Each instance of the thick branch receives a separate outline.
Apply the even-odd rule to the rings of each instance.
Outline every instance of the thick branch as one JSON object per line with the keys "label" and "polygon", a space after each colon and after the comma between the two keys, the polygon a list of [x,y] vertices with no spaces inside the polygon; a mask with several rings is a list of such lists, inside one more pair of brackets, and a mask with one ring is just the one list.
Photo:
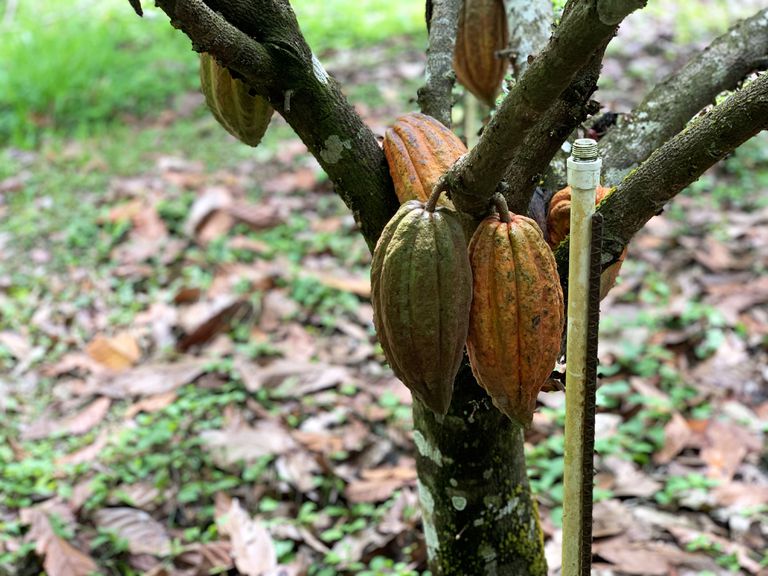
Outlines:
{"label": "thick branch", "polygon": [[429,29],[429,43],[425,75],[425,84],[418,92],[418,102],[422,112],[435,118],[447,127],[451,127],[452,91],[455,79],[452,65],[456,33],[461,8],[463,0],[437,0],[432,3],[431,18]]}
{"label": "thick branch", "polygon": [[508,200],[510,210],[519,214],[526,214],[533,192],[543,173],[570,134],[590,115],[597,112],[599,105],[589,99],[596,88],[604,52],[607,42],[592,57],[592,58],[537,125],[525,137],[522,145],[515,152],[505,174],[505,180],[509,187]]}
{"label": "thick branch", "polygon": [[[489,199],[513,157],[523,145],[530,131],[536,128],[541,120],[589,59],[615,32],[618,24],[616,11],[612,11],[609,20],[601,15],[599,7],[608,0],[593,0],[569,3],[570,8],[544,50],[532,63],[504,100],[497,113],[486,127],[477,145],[447,173],[447,183],[457,208],[479,218],[485,211]],[[611,4],[624,6],[625,15],[631,12],[639,3],[635,0],[615,1]]]}
{"label": "thick branch", "polygon": [[[657,150],[638,168],[629,174],[597,209],[604,217],[602,262],[604,267],[615,261],[634,234],[642,228],[649,219],[660,212],[668,201],[694,181],[707,169],[754,135],[768,127],[768,74],[763,74],[685,129]],[[567,277],[568,242],[564,241],[557,249],[556,257],[561,278]]]}
{"label": "thick branch", "polygon": [[709,47],[690,60],[680,71],[668,77],[654,88],[634,111],[631,118],[627,122],[611,131],[599,143],[606,168],[604,179],[607,184],[616,184],[633,168],[649,156],[651,152],[683,128],[690,119],[724,90],[732,89],[753,70],[765,68],[768,63],[768,7],[735,26],[712,42]]}
{"label": "thick branch", "polygon": [[158,0],[157,5],[167,13],[173,25],[189,36],[196,50],[211,52],[218,61],[241,77],[258,93],[267,97],[274,108],[281,113],[316,158],[335,185],[338,193],[353,213],[370,248],[374,246],[379,234],[398,206],[384,156],[374,135],[343,96],[336,82],[329,77],[304,40],[293,12],[286,0],[240,0],[236,1],[210,0]]}

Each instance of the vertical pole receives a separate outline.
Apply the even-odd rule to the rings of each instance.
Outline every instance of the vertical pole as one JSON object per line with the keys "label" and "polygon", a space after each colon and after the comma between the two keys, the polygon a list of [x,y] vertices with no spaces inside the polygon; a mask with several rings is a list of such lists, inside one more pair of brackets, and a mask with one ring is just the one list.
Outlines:
{"label": "vertical pole", "polygon": [[566,353],[566,405],[564,473],[563,548],[562,576],[581,576],[589,573],[589,562],[585,560],[585,543],[591,542],[591,535],[583,534],[585,525],[589,524],[590,500],[585,503],[585,492],[592,493],[592,450],[588,451],[589,462],[585,462],[585,415],[588,411],[587,400],[587,354],[592,223],[595,205],[595,194],[600,179],[601,161],[597,156],[597,143],[591,139],[577,139],[573,145],[572,153],[567,162],[567,178],[571,191],[567,342]]}

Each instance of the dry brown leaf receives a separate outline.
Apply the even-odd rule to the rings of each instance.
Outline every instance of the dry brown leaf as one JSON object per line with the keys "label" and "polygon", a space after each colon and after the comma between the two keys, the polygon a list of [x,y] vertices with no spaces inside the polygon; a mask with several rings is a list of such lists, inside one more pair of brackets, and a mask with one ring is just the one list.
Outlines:
{"label": "dry brown leaf", "polygon": [[280,210],[278,204],[253,204],[242,202],[235,202],[229,209],[229,214],[237,221],[245,224],[255,230],[261,230],[270,228],[279,225],[286,219],[280,214]]}
{"label": "dry brown leaf", "polygon": [[130,396],[163,394],[177,389],[193,381],[201,375],[204,371],[206,360],[195,358],[185,358],[184,360],[174,363],[165,363],[145,364],[104,380],[100,388],[101,393],[113,398],[124,398]]}
{"label": "dry brown leaf", "polygon": [[712,492],[718,504],[724,507],[738,507],[742,509],[754,507],[763,505],[768,506],[768,485],[759,485],[749,484],[742,482],[729,482],[715,487]]}
{"label": "dry brown leaf", "polygon": [[261,523],[251,518],[241,507],[238,500],[234,499],[225,515],[217,517],[217,524],[222,534],[228,535],[232,544],[232,555],[239,572],[247,576],[263,576],[269,571],[277,567],[277,556],[271,536]]}
{"label": "dry brown leaf", "polygon": [[196,574],[204,575],[215,573],[221,573],[229,570],[234,566],[231,553],[232,547],[229,542],[221,541],[203,543],[195,543],[185,547],[184,551],[175,558],[175,562],[188,566],[195,570]]}
{"label": "dry brown leaf", "polygon": [[[216,336],[230,329],[233,323],[249,314],[252,309],[251,304],[244,300],[233,300],[229,298],[225,298],[220,301],[210,305],[205,317],[179,341],[176,347],[178,351],[185,352],[195,346],[200,346],[210,341]],[[206,306],[205,302],[200,305]]]}
{"label": "dry brown leaf", "polygon": [[355,277],[346,275],[326,273],[314,273],[313,276],[322,284],[331,288],[346,292],[352,293],[364,298],[370,298],[371,291],[370,278],[366,276]]}
{"label": "dry brown leaf", "polygon": [[370,502],[378,502],[386,500],[397,490],[407,484],[413,483],[417,477],[415,467],[407,466],[398,466],[366,470],[361,473],[362,479],[352,481],[345,489],[345,496],[351,503]]}
{"label": "dry brown leaf", "polygon": [[25,358],[32,352],[32,347],[27,338],[18,332],[6,331],[0,331],[0,345],[6,348],[15,358],[20,360]]}
{"label": "dry brown leaf", "polygon": [[173,391],[163,393],[150,396],[142,399],[128,407],[124,415],[126,419],[131,419],[142,412],[152,413],[163,409],[172,404],[177,399],[177,393]]}
{"label": "dry brown leaf", "polygon": [[[80,449],[61,457],[56,460],[57,467],[61,466],[74,465],[91,462],[97,460],[102,451],[107,444],[109,436],[106,430],[101,432],[93,443]],[[66,472],[62,470],[58,470],[56,476],[61,477],[66,476]]]}
{"label": "dry brown leaf", "polygon": [[715,564],[711,559],[705,556],[688,553],[668,544],[660,542],[632,542],[623,536],[593,543],[593,553],[612,563],[613,569],[622,573],[644,576],[667,576],[673,573],[674,568],[683,565],[702,570],[709,569]]}
{"label": "dry brown leaf", "polygon": [[264,192],[271,194],[285,195],[293,192],[297,190],[310,190],[315,186],[317,178],[317,171],[313,168],[302,168],[289,172],[284,172],[264,183],[263,188]]}
{"label": "dry brown leaf", "polygon": [[603,466],[609,471],[612,476],[612,483],[610,486],[611,491],[617,496],[624,497],[630,496],[647,498],[652,496],[662,488],[661,484],[637,468],[636,464],[615,456],[608,456],[603,461]]}
{"label": "dry brown leaf", "polygon": [[110,369],[116,371],[122,371],[134,365],[141,358],[141,351],[137,342],[133,335],[127,332],[123,332],[111,337],[97,335],[86,347],[86,352],[92,359]]}
{"label": "dry brown leaf", "polygon": [[74,547],[57,535],[52,534],[46,548],[45,560],[43,566],[48,576],[90,576],[98,572],[98,567],[92,558]]}
{"label": "dry brown leaf", "polygon": [[306,493],[311,491],[317,487],[314,480],[316,475],[321,473],[321,469],[315,458],[303,451],[297,450],[280,456],[275,463],[275,468],[280,478],[286,481],[293,486],[301,493]]}
{"label": "dry brown leaf", "polygon": [[111,399],[104,397],[100,397],[76,414],[63,420],[57,427],[61,430],[74,435],[81,435],[86,433],[99,424],[107,414],[111,405]]}
{"label": "dry brown leaf", "polygon": [[149,554],[155,556],[165,556],[170,554],[171,540],[162,524],[153,519],[149,514],[141,510],[127,507],[99,509],[94,515],[95,524],[101,529],[112,531],[118,536],[126,540],[129,551],[133,554]]}
{"label": "dry brown leaf", "polygon": [[242,426],[219,430],[210,430],[202,432],[201,438],[217,463],[225,466],[241,462],[250,463],[264,456],[268,456],[284,454],[297,447],[288,430],[275,421],[264,420],[259,422],[253,427]]}
{"label": "dry brown leaf", "polygon": [[696,530],[676,526],[672,526],[667,528],[670,533],[684,546],[692,542],[709,542],[718,546],[723,553],[735,555],[741,567],[749,573],[756,574],[760,572],[761,568],[760,564],[750,556],[749,549],[741,545],[711,533],[706,533]]}
{"label": "dry brown leaf", "polygon": [[705,443],[700,454],[701,459],[708,464],[708,476],[724,481],[730,481],[750,449],[757,451],[761,449],[760,441],[746,430],[738,426],[718,421],[710,421],[705,434]]}
{"label": "dry brown leaf", "polygon": [[[232,196],[229,190],[224,187],[219,186],[206,189],[203,194],[196,199],[191,208],[185,227],[185,233],[189,236],[198,239],[208,220],[218,213],[224,215],[228,220],[230,228],[233,220],[227,211],[232,202]],[[215,232],[220,232],[219,223],[206,236],[207,240],[213,239],[211,235]]]}
{"label": "dry brown leaf", "polygon": [[286,359],[276,361],[251,373],[246,385],[250,391],[255,391],[261,388],[277,389],[272,393],[277,397],[299,397],[309,394],[347,382],[351,381],[351,373],[346,367],[329,365],[322,363],[300,362]]}
{"label": "dry brown leaf", "polygon": [[692,432],[685,418],[676,411],[670,420],[666,425],[664,431],[665,438],[664,445],[660,451],[653,455],[653,459],[656,464],[667,464],[684,449],[687,447],[692,436]]}
{"label": "dry brown leaf", "polygon": [[43,565],[48,576],[90,576],[98,571],[98,567],[90,556],[75,548],[56,534],[54,531],[47,512],[43,507],[39,506],[34,508],[22,509],[20,515],[20,519],[23,524],[30,525],[30,529],[26,536],[26,540],[35,544],[36,553],[44,558]]}

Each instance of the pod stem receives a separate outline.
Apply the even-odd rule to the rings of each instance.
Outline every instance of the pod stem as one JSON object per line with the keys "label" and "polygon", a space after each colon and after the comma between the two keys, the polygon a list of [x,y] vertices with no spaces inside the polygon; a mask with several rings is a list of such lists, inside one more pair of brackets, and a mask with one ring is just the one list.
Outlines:
{"label": "pod stem", "polygon": [[433,188],[431,193],[425,206],[425,210],[429,212],[434,212],[437,206],[438,201],[440,196],[443,191],[447,190],[447,184],[444,178],[440,178]]}
{"label": "pod stem", "polygon": [[495,193],[492,198],[492,202],[498,213],[500,221],[508,224],[511,222],[511,218],[507,203],[505,197],[500,193]]}

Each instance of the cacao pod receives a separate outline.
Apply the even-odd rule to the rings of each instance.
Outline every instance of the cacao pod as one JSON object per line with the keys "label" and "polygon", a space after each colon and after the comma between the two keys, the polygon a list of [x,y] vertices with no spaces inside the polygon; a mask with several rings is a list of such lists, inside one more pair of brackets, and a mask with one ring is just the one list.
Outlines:
{"label": "cacao pod", "polygon": [[251,95],[247,85],[241,81],[232,77],[229,71],[221,65],[208,53],[200,53],[200,73],[201,87],[207,104],[214,117],[228,132],[249,146],[257,146],[266,131],[274,111],[272,107],[266,99],[257,95]]}
{"label": "cacao pod", "polygon": [[[437,181],[459,157],[467,152],[466,146],[451,130],[432,117],[419,113],[410,113],[399,117],[391,127],[386,130],[383,143],[383,148],[394,184],[396,194],[401,203],[411,200],[427,201]],[[440,204],[452,207],[450,201],[441,197]]]}
{"label": "cacao pod", "polygon": [[458,216],[444,206],[433,210],[418,201],[408,201],[402,205],[386,226],[374,250],[371,273],[371,290],[376,330],[384,352],[394,372],[420,401],[436,413],[445,414],[449,407],[453,389],[453,382],[461,364],[468,328],[472,286],[471,273],[464,234]]}
{"label": "cacao pod", "polygon": [[[554,249],[568,236],[570,229],[571,187],[567,186],[556,193],[550,201],[547,217],[548,244]],[[618,261],[612,264],[602,272],[600,282],[600,300],[604,298],[610,290],[614,286],[627,252],[626,247],[621,254]],[[605,187],[597,187],[596,192],[595,204],[599,204],[612,189]]]}
{"label": "cacao pod", "polygon": [[508,67],[508,59],[497,57],[496,52],[508,48],[508,26],[503,0],[465,0],[459,18],[453,64],[457,80],[479,99],[492,108]]}
{"label": "cacao pod", "polygon": [[469,251],[473,277],[473,293],[467,349],[473,372],[480,385],[488,392],[497,408],[514,421],[524,426],[531,422],[538,393],[553,369],[559,354],[565,314],[562,291],[553,253],[547,245],[537,224],[531,219],[519,215],[504,213],[487,217],[479,226],[470,241]]}

